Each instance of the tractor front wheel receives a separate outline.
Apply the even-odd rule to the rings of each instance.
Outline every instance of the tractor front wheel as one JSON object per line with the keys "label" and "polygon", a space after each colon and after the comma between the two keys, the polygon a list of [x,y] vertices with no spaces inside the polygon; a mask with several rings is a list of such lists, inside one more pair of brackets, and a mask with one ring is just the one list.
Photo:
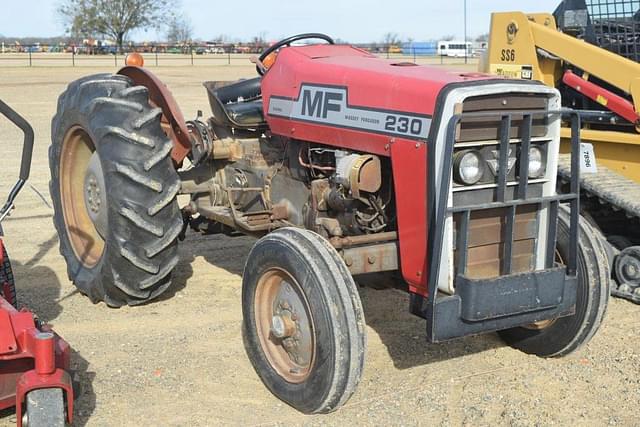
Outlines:
{"label": "tractor front wheel", "polygon": [[[605,248],[597,232],[584,218],[580,217],[578,235],[577,275],[578,279],[575,315],[540,322],[523,327],[508,329],[498,333],[507,344],[528,353],[544,357],[564,356],[576,350],[589,341],[601,324],[606,311],[610,289],[610,275]],[[560,264],[569,256],[569,209],[560,208],[558,218],[556,257]]]}
{"label": "tractor front wheel", "polygon": [[161,109],[151,106],[147,87],[133,86],[128,78],[120,75],[95,75],[72,82],[59,99],[57,112],[52,122],[52,144],[49,151],[51,174],[50,190],[55,208],[54,222],[60,238],[60,250],[67,263],[69,277],[80,290],[95,302],[104,301],[111,306],[140,304],[155,298],[169,287],[171,272],[178,262],[177,238],[184,224],[176,198],[181,185],[170,155],[173,145],[161,127]]}
{"label": "tractor front wheel", "polygon": [[345,403],[355,390],[363,370],[366,341],[364,316],[356,286],[346,266],[334,248],[318,235],[307,230],[287,228],[272,232],[256,243],[249,255],[243,274],[242,304],[244,321],[243,330],[247,353],[257,373],[264,383],[277,397],[303,413],[325,413],[335,410]]}

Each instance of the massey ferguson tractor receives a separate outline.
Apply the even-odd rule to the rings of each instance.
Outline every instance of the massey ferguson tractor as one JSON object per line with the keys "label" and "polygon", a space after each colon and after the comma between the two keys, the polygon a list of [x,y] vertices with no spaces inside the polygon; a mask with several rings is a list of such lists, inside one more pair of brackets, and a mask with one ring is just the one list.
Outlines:
{"label": "massey ferguson tractor", "polygon": [[34,427],[61,427],[72,422],[74,394],[72,381],[69,372],[71,351],[69,345],[46,325],[38,321],[33,314],[25,309],[18,310],[14,275],[9,257],[3,241],[2,221],[11,213],[16,198],[28,179],[30,171],[34,134],[32,128],[26,120],[2,101],[0,101],[0,114],[17,126],[24,134],[24,144],[19,179],[10,192],[7,200],[0,208],[0,410],[16,407],[16,425]]}
{"label": "massey ferguson tractor", "polygon": [[[566,355],[590,340],[602,322],[609,294],[609,272],[602,244],[589,224],[579,217],[579,116],[561,108],[558,90],[532,81],[511,80],[475,73],[456,72],[381,59],[355,47],[335,44],[326,34],[301,34],[275,43],[255,60],[258,76],[247,80],[205,83],[213,116],[186,121],[166,86],[142,66],[126,66],[115,74],[92,75],[73,82],[60,97],[53,122],[50,162],[56,225],[71,281],[90,298],[114,306],[143,304],[161,295],[171,284],[171,274],[178,261],[178,243],[189,228],[205,234],[251,235],[259,238],[247,257],[242,284],[243,331],[248,356],[264,384],[279,398],[304,413],[324,413],[340,408],[352,395],[363,372],[366,341],[365,318],[355,282],[361,274],[397,272],[410,296],[410,311],[426,320],[426,335],[432,343],[496,330],[510,346],[544,357]],[[561,123],[572,128],[572,175],[567,189],[556,190]]]}

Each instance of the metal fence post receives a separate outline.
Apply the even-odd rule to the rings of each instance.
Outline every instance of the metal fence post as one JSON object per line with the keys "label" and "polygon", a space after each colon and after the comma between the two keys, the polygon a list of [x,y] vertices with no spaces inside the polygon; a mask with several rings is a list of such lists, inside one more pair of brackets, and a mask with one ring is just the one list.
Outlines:
{"label": "metal fence post", "polygon": [[228,65],[231,65],[231,52],[229,52],[231,51],[227,52],[228,58]]}
{"label": "metal fence post", "polygon": [[158,51],[157,47],[154,48],[155,56],[155,65],[158,66]]}
{"label": "metal fence post", "polygon": [[75,67],[75,58],[76,52],[74,51],[76,51],[75,47],[73,47],[72,50],[72,67]]}
{"label": "metal fence post", "polygon": [[192,45],[189,45],[191,58],[191,64],[193,67],[194,63],[193,48],[193,46]]}
{"label": "metal fence post", "polygon": [[413,56],[413,62],[416,63],[416,52],[415,47],[412,46]]}
{"label": "metal fence post", "polygon": [[28,48],[29,58],[29,67],[32,67],[32,48],[30,47]]}
{"label": "metal fence post", "polygon": [[117,68],[117,52],[114,52],[114,63]]}

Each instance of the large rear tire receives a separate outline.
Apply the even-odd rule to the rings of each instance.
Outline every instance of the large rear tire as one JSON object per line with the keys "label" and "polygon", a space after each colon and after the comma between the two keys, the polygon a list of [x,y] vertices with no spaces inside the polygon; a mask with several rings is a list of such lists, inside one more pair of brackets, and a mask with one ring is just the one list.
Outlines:
{"label": "large rear tire", "polygon": [[364,315],[356,286],[346,266],[335,250],[320,236],[307,230],[287,228],[272,232],[257,242],[249,254],[243,276],[242,306],[243,310],[243,331],[247,353],[256,371],[264,383],[277,397],[303,413],[325,413],[335,410],[345,403],[357,388],[363,369],[366,343]]}
{"label": "large rear tire", "polygon": [[52,177],[50,188],[55,210],[54,223],[60,237],[60,251],[67,263],[69,277],[80,290],[95,302],[104,301],[111,306],[143,304],[163,293],[170,285],[171,272],[178,262],[177,239],[183,224],[176,197],[181,184],[170,157],[172,144],[161,128],[161,109],[150,106],[147,87],[133,86],[126,76],[104,74],[87,77],[71,83],[59,99],[57,113],[52,120],[52,144],[48,153]]}
{"label": "large rear tire", "polygon": [[[582,216],[579,222],[577,267],[578,281],[576,311],[574,315],[537,323],[524,327],[514,328],[498,332],[502,339],[511,346],[527,353],[545,357],[563,356],[575,351],[590,340],[599,328],[606,312],[610,289],[610,273],[605,248],[599,234]],[[569,209],[559,208],[556,251],[560,262],[568,257],[569,249]]]}

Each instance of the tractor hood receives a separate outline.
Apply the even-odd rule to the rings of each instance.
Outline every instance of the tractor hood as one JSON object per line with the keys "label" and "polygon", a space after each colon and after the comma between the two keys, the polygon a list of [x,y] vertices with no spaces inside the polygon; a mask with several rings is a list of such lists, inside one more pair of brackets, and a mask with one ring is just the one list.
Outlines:
{"label": "tractor hood", "polygon": [[[496,79],[492,76],[471,72],[452,71],[395,60],[384,60],[360,49],[344,45],[311,45],[313,46],[290,47],[281,50],[276,61],[263,78],[262,89],[264,114],[273,133],[301,139],[374,152],[385,155],[384,147],[391,138],[396,138],[426,141],[429,132],[437,98],[444,87],[450,84],[468,81]],[[363,141],[363,133],[369,134],[367,142]]]}

